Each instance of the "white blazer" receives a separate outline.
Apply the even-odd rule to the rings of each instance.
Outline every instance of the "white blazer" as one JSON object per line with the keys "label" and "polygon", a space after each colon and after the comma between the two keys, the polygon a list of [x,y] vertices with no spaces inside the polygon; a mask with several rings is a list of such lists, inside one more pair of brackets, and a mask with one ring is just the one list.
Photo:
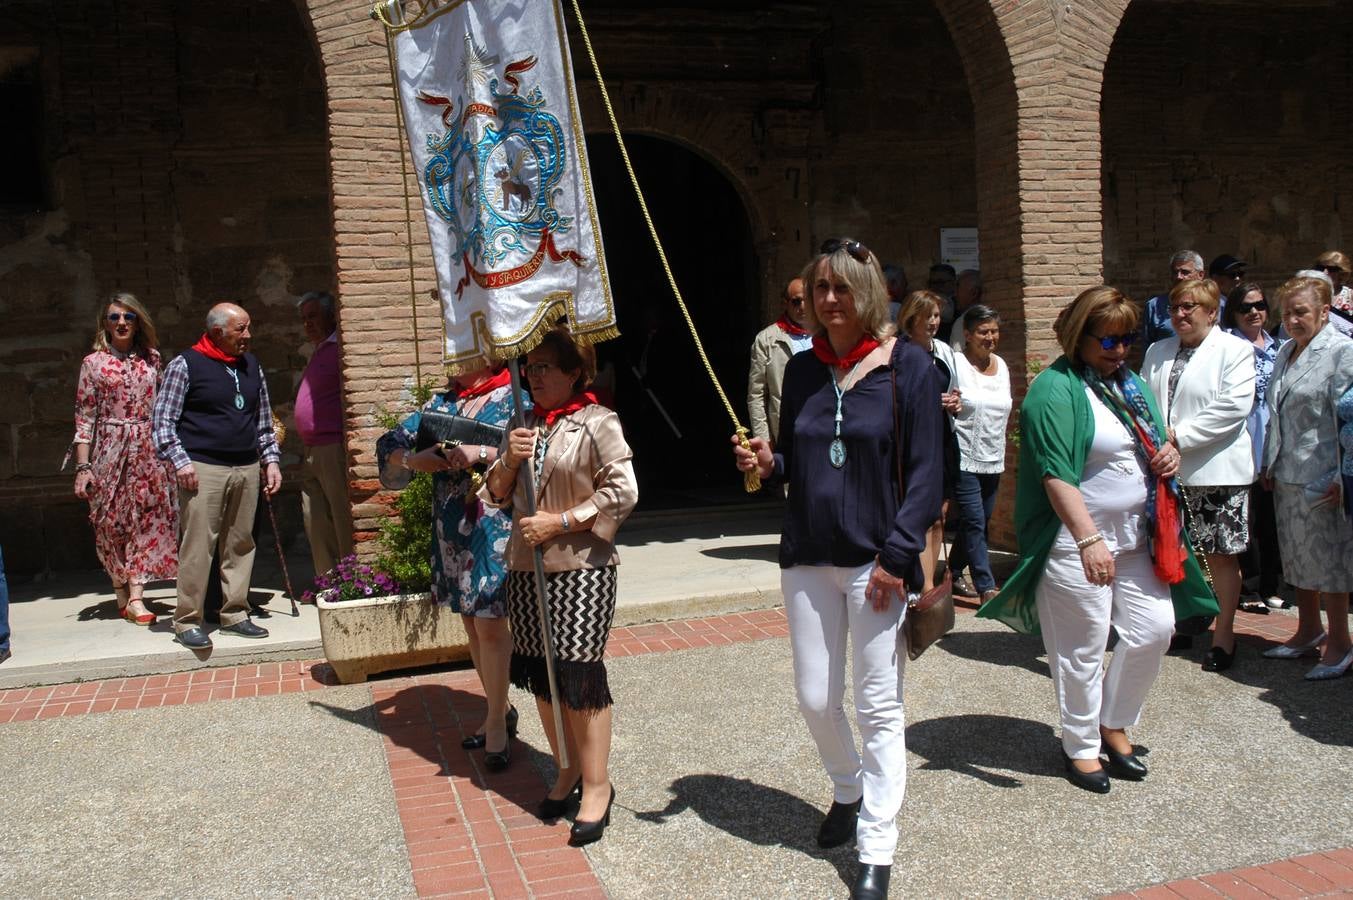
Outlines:
{"label": "white blazer", "polygon": [[1253,451],[1246,424],[1255,399],[1255,368],[1252,348],[1247,342],[1214,326],[1193,354],[1180,376],[1173,399],[1168,397],[1168,380],[1180,342],[1177,336],[1158,341],[1147,348],[1141,374],[1155,394],[1168,427],[1173,428],[1181,457],[1179,479],[1187,486],[1241,486],[1251,484],[1255,478]]}

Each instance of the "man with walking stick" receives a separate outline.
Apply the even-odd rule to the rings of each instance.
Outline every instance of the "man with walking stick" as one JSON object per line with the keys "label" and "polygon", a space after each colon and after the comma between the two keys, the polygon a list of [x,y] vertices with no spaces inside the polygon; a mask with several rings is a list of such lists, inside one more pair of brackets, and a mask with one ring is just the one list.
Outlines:
{"label": "man with walking stick", "polygon": [[268,631],[250,621],[248,599],[255,549],[253,530],[263,464],[263,492],[271,497],[282,485],[278,451],[266,380],[256,357],[248,352],[251,320],[245,309],[230,303],[217,303],[207,314],[206,330],[197,343],[169,363],[154,408],[153,429],[158,455],[173,465],[178,483],[180,512],[179,573],[174,626],[176,640],[191,650],[208,650],[213,643],[203,630],[203,600],[214,550],[218,555],[223,597],[220,632],[246,638],[266,638]]}

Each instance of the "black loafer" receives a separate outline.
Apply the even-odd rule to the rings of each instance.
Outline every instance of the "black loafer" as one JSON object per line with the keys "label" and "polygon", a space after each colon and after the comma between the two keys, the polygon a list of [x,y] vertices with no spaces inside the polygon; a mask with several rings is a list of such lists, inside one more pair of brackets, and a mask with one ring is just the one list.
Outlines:
{"label": "black loafer", "polygon": [[852,900],[884,900],[888,894],[891,865],[861,864],[850,896]]}
{"label": "black loafer", "polygon": [[1077,768],[1070,757],[1063,752],[1065,767],[1069,781],[1074,785],[1080,788],[1094,793],[1105,794],[1109,793],[1111,786],[1108,773],[1102,768],[1093,772],[1084,772]]}
{"label": "black loafer", "polygon": [[575,820],[570,830],[569,846],[579,847],[596,842],[601,839],[610,821],[611,809],[614,803],[616,795],[614,787],[612,786],[606,809],[602,819],[597,821],[591,821]]}
{"label": "black loafer", "polygon": [[1108,758],[1107,772],[1113,777],[1127,780],[1140,781],[1144,779],[1148,773],[1148,769],[1135,753],[1123,754],[1115,750],[1106,743],[1101,742],[1101,750]]}
{"label": "black loafer", "polygon": [[223,626],[220,630],[223,632],[247,638],[266,638],[269,634],[269,630],[255,624],[250,619],[246,619],[232,625]]}
{"label": "black loafer", "polygon": [[855,836],[859,810],[862,800],[846,804],[833,802],[820,827],[817,836],[817,846],[828,849],[843,845]]}
{"label": "black loafer", "polygon": [[175,640],[187,648],[196,650],[208,648],[212,646],[212,642],[208,636],[199,628],[193,627],[177,633],[175,636]]}
{"label": "black loafer", "polygon": [[1212,672],[1222,672],[1228,670],[1233,665],[1235,657],[1235,647],[1229,653],[1218,646],[1213,645],[1208,651],[1203,660],[1202,670]]}
{"label": "black loafer", "polygon": [[581,778],[579,778],[567,795],[561,799],[553,799],[547,795],[541,802],[537,811],[538,817],[546,821],[553,821],[565,815],[570,807],[580,799],[582,786]]}

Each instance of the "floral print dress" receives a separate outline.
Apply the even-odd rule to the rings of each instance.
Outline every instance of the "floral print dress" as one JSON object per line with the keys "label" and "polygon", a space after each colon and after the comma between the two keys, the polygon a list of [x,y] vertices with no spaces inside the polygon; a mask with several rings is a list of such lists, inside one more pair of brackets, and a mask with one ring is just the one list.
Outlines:
{"label": "floral print dress", "polygon": [[[433,474],[433,545],[431,549],[432,599],[460,613],[483,618],[504,618],[507,614],[505,586],[506,568],[503,557],[512,526],[510,513],[485,507],[471,489],[471,478],[467,471],[441,471]],[[436,393],[422,409],[466,416],[497,427],[508,427],[512,412],[511,389],[505,385],[461,404],[453,394]],[[402,490],[413,473],[387,465],[388,455],[398,448],[413,451],[422,411],[410,415],[403,423],[377,440],[377,459],[383,486]]]}
{"label": "floral print dress", "polygon": [[76,396],[74,443],[89,444],[93,480],[90,513],[98,558],[115,585],[172,579],[177,576],[177,499],[174,479],[167,463],[157,458],[151,435],[151,417],[160,370],[160,354],[152,349],[147,357],[110,350],[93,352],[82,361]]}

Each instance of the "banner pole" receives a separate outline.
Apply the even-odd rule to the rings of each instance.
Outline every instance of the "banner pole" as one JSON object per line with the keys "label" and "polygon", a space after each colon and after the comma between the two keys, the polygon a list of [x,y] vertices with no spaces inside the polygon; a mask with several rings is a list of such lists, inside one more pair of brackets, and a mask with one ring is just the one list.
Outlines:
{"label": "banner pole", "polygon": [[[543,648],[552,708],[560,770],[567,769],[570,765],[556,673],[552,625],[547,600],[547,585],[543,563],[543,552],[538,545],[533,548],[534,577]],[[514,427],[524,427],[523,396],[518,357],[513,356],[508,360],[514,413]],[[534,463],[531,459],[522,464],[520,477],[524,479],[526,499],[526,515],[533,516],[537,511],[537,502]]]}

